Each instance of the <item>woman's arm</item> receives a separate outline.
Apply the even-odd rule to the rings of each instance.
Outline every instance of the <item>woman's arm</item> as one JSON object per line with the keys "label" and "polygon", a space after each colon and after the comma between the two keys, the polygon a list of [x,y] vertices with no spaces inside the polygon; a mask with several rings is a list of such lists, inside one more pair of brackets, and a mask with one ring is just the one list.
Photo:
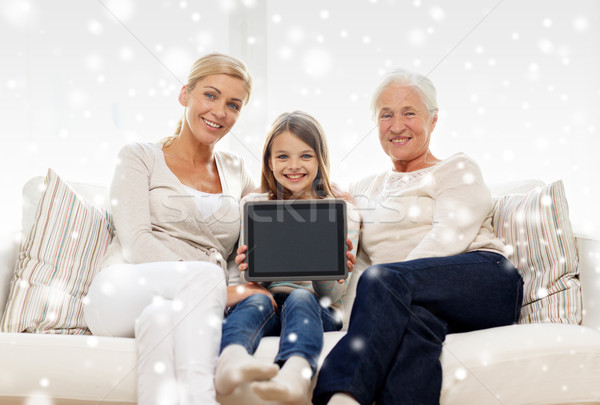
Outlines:
{"label": "woman's arm", "polygon": [[111,203],[115,229],[121,244],[123,257],[130,263],[138,263],[164,261],[176,261],[182,258],[155,238],[151,231],[152,229],[149,198],[150,194],[150,175],[152,166],[151,155],[145,154],[140,145],[134,144],[123,148],[118,156],[119,162],[115,170],[111,190]]}
{"label": "woman's arm", "polygon": [[454,255],[465,252],[478,235],[483,223],[490,213],[492,206],[491,194],[483,179],[479,166],[469,158],[464,157],[455,164],[450,164],[435,175],[434,209],[433,213],[432,228],[416,247],[409,254],[405,260],[411,260],[426,257],[437,257]]}

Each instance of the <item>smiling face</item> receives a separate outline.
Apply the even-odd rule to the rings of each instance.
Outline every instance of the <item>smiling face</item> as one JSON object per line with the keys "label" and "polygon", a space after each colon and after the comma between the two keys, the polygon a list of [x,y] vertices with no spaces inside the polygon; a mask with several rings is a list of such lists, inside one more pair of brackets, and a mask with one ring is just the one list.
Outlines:
{"label": "smiling face", "polygon": [[278,183],[291,192],[293,197],[298,199],[309,198],[316,198],[312,185],[319,171],[319,164],[314,149],[290,132],[286,131],[276,136],[272,141],[269,161],[269,167]]}
{"label": "smiling face", "polygon": [[186,85],[181,89],[179,100],[182,105],[186,106],[181,134],[183,136],[189,136],[195,141],[211,147],[228,133],[238,119],[241,109],[248,97],[247,91],[242,80],[225,74],[208,75],[197,82],[195,86],[190,92]]}
{"label": "smiling face", "polygon": [[384,151],[392,160],[396,171],[404,172],[422,169],[431,165],[428,159],[430,155],[429,148],[431,134],[435,127],[437,120],[437,113],[430,113],[419,94],[410,87],[391,84],[381,92],[376,104],[376,111],[380,142]]}

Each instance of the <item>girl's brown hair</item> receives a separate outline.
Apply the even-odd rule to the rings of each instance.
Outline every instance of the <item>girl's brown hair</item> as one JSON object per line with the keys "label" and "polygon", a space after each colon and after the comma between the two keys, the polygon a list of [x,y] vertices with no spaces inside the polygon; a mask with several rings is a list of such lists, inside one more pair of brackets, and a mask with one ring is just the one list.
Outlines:
{"label": "girl's brown hair", "polygon": [[272,171],[269,166],[269,161],[271,157],[271,151],[273,140],[282,133],[288,132],[295,136],[311,147],[315,152],[319,167],[317,175],[312,185],[314,193],[320,198],[333,197],[333,193],[329,179],[329,153],[325,135],[323,129],[316,119],[304,112],[300,111],[295,111],[284,113],[275,119],[266,137],[263,153],[261,184],[261,191],[269,194],[269,199],[288,199],[292,195],[290,191],[277,182]]}
{"label": "girl's brown hair", "polygon": [[[251,94],[252,88],[252,79],[245,64],[240,60],[231,56],[219,53],[212,53],[204,56],[196,61],[193,65],[188,76],[186,85],[188,92],[192,92],[198,82],[209,75],[224,74],[240,79],[243,83],[248,95],[244,104],[247,104]],[[182,119],[180,118],[174,133],[172,136],[166,138],[162,141],[164,145],[170,144],[180,133],[182,126]]]}

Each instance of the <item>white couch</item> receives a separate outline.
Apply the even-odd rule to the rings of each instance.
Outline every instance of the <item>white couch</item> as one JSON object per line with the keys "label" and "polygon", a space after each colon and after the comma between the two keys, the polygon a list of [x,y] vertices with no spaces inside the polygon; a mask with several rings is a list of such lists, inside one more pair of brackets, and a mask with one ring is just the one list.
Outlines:
{"label": "white couch", "polygon": [[[577,240],[584,309],[582,325],[550,324],[515,325],[467,333],[448,335],[441,358],[444,376],[441,400],[442,405],[487,404],[600,404],[600,240],[579,236]],[[40,403],[47,404],[131,404],[136,402],[136,359],[134,339],[87,336],[0,333],[0,404]],[[3,312],[18,249],[20,231],[4,232],[0,244],[0,313]],[[30,229],[43,178],[38,177],[25,184],[23,198],[23,231]],[[82,196],[106,206],[106,188],[71,183]],[[231,396],[219,399],[222,404],[254,404],[247,386],[242,386]],[[262,340],[256,355],[265,359],[273,359],[277,349],[278,338],[269,337]],[[343,335],[344,331],[326,333],[322,359]],[[347,308],[351,306],[358,277],[364,269],[357,266],[345,298]],[[510,185],[501,192],[516,190]],[[42,402],[27,402],[35,398]]]}

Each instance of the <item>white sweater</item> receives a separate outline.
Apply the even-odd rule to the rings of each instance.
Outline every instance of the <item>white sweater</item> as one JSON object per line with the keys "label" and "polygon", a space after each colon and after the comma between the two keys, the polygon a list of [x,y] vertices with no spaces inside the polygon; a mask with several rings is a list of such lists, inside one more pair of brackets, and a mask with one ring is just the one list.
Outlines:
{"label": "white sweater", "polygon": [[363,221],[361,237],[361,258],[371,264],[389,263],[422,258],[448,256],[476,250],[486,250],[503,254],[504,245],[492,232],[492,195],[484,182],[479,166],[466,155],[459,153],[429,168],[405,173],[391,171],[368,177],[351,185],[350,190]]}

